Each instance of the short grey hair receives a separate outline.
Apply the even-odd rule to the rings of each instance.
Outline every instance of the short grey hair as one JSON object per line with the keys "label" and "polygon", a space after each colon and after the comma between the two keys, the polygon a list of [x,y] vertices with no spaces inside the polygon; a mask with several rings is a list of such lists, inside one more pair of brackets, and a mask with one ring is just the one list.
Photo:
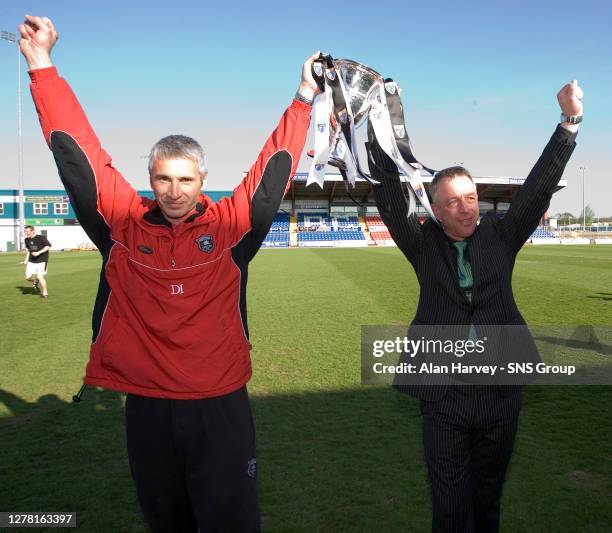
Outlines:
{"label": "short grey hair", "polygon": [[208,172],[206,166],[205,153],[202,147],[197,141],[190,137],[182,135],[170,135],[159,140],[151,149],[149,154],[148,167],[149,174],[151,175],[154,163],[158,160],[177,159],[188,159],[195,162],[198,166],[201,177],[204,178]]}
{"label": "short grey hair", "polygon": [[452,179],[457,176],[464,176],[469,178],[474,183],[473,177],[467,169],[461,166],[452,166],[441,170],[435,173],[432,182],[429,184],[428,191],[431,197],[432,203],[436,203],[438,184],[444,179]]}

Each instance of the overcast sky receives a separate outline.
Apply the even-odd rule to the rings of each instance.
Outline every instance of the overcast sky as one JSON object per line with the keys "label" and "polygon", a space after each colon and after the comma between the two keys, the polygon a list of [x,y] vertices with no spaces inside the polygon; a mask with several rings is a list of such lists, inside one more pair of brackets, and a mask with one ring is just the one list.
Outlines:
{"label": "overcast sky", "polygon": [[[612,215],[612,133],[612,108],[609,101],[612,90],[612,1],[559,1],[383,2],[253,2],[243,5],[235,2],[157,1],[107,2],[0,0],[0,29],[14,31],[26,12],[52,18],[61,36],[53,54],[55,64],[75,90],[103,144],[127,179],[138,189],[148,188],[145,156],[153,143],[166,134],[181,133],[196,137],[208,152],[210,190],[232,189],[255,158],[298,86],[301,65],[307,56],[318,49],[367,64],[402,85],[407,128],[417,157],[427,166],[441,168],[460,161],[477,176],[526,176],[560,119],[555,93],[568,80],[577,78],[584,90],[585,120],[578,137],[578,144],[564,175],[569,187],[555,195],[549,212],[569,211],[577,215],[582,207],[582,175],[578,167],[586,166],[586,202],[599,216]],[[17,47],[0,40],[0,189],[17,187]],[[27,188],[61,188],[55,167],[42,138],[28,90],[26,70],[23,64],[24,181]],[[304,157],[299,170],[308,170]]]}

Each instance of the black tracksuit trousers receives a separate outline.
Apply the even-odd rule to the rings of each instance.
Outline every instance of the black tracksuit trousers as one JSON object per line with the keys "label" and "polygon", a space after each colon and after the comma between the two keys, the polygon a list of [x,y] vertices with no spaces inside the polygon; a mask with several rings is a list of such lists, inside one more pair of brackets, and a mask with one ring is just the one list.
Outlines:
{"label": "black tracksuit trousers", "polygon": [[259,532],[260,518],[256,479],[255,434],[247,391],[244,387],[234,392],[220,397],[194,400],[171,400],[128,395],[126,402],[126,425],[128,454],[131,470],[144,518],[152,532],[202,532]]}

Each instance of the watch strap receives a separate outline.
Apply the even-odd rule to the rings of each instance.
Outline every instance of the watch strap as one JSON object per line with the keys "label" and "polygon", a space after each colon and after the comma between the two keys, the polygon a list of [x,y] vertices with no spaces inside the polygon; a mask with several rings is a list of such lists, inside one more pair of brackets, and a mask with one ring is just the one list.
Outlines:
{"label": "watch strap", "polygon": [[581,115],[569,115],[561,114],[561,115],[560,119],[561,123],[575,124],[579,124],[583,121],[583,116]]}

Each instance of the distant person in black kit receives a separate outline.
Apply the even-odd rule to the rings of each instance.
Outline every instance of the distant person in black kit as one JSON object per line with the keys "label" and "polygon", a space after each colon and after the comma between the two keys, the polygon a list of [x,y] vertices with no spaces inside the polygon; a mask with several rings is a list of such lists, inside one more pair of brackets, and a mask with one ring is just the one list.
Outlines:
{"label": "distant person in black kit", "polygon": [[23,264],[27,265],[26,266],[25,280],[31,281],[35,289],[40,289],[42,298],[48,298],[47,283],[45,277],[47,273],[47,268],[51,244],[44,235],[36,235],[34,226],[25,226],[25,245],[27,252]]}

